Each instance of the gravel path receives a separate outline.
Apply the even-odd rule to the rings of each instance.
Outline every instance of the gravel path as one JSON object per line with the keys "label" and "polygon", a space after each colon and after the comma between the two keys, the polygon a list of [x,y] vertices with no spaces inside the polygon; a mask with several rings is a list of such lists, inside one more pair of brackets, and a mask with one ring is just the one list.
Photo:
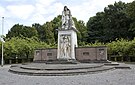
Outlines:
{"label": "gravel path", "polygon": [[4,67],[0,67],[0,85],[135,85],[135,64],[133,65],[131,65],[127,64],[132,68],[130,69],[121,69],[111,70],[104,72],[93,74],[82,75],[68,76],[31,76],[23,75],[13,74],[9,72],[8,71],[8,70],[10,66],[11,65],[5,65]]}

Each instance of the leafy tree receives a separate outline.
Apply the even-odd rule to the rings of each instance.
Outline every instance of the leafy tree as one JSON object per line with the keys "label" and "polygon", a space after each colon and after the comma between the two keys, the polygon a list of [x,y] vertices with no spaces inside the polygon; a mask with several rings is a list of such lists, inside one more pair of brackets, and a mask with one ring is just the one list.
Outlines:
{"label": "leafy tree", "polygon": [[78,30],[77,35],[78,40],[77,38],[78,42],[78,43],[80,46],[84,44],[82,43],[86,43],[87,42],[88,32],[87,34],[87,29],[85,25],[84,21],[80,20],[78,22],[76,18],[73,18],[73,19],[75,23],[76,29]]}
{"label": "leafy tree", "polygon": [[22,29],[23,29],[23,25],[15,24],[10,30],[8,33],[7,35],[6,33],[6,38],[7,38],[18,37],[16,36],[21,37]]}
{"label": "leafy tree", "polygon": [[132,2],[127,4],[127,8],[126,12],[128,16],[129,16],[131,20],[129,32],[130,30],[132,33],[132,37],[134,37],[135,35],[135,1]]}
{"label": "leafy tree", "polygon": [[87,23],[88,33],[89,35],[88,42],[93,42],[97,40],[101,42],[109,42],[115,40],[117,38],[121,39],[120,38],[130,39],[134,38],[130,35],[132,35],[130,31],[129,30],[130,25],[131,21],[131,19],[127,16],[126,11],[126,6],[128,6],[124,3],[120,1],[119,2],[115,2],[114,5],[107,5],[109,6],[104,8],[104,12],[98,12],[96,15],[96,16],[90,18],[88,22]]}
{"label": "leafy tree", "polygon": [[24,37],[31,38],[35,36],[37,37],[38,36],[37,31],[35,28],[27,26],[24,26],[22,30],[22,33],[21,33]]}
{"label": "leafy tree", "polygon": [[19,25],[20,24],[15,24],[8,33],[7,35],[6,33],[6,39],[10,38],[11,39],[13,37],[22,37],[22,36],[30,38],[34,36],[39,36],[37,34],[37,30],[35,28],[27,26]]}
{"label": "leafy tree", "polygon": [[135,12],[135,1],[132,2],[127,4],[127,11],[126,11],[129,16],[133,19],[135,19],[135,14],[134,16]]}
{"label": "leafy tree", "polygon": [[128,17],[126,13],[126,9],[127,5],[123,2],[119,1],[117,4],[115,1],[114,5],[108,5],[108,7],[105,7],[104,11],[105,13],[105,22],[107,22],[103,24],[105,29],[106,29],[106,33],[105,33],[107,37],[105,38],[109,40],[107,40],[105,41],[114,40],[117,38],[121,39],[119,38],[131,39],[131,36],[129,30],[130,22],[131,22],[129,17]]}
{"label": "leafy tree", "polygon": [[13,58],[11,59],[16,59],[17,56],[19,59],[25,59],[23,58],[28,59],[29,57],[33,57],[34,53],[34,49],[39,48],[49,48],[50,46],[43,42],[37,40],[37,38],[35,41],[35,38],[31,38],[21,37],[23,38],[17,37],[12,37],[12,38],[4,43],[4,53],[5,59],[8,59]]}
{"label": "leafy tree", "polygon": [[43,24],[44,34],[45,32],[44,38],[44,42],[48,43],[49,44],[55,43],[54,35],[53,30],[53,24],[50,22],[45,22],[47,23]]}
{"label": "leafy tree", "polygon": [[53,31],[56,44],[58,40],[58,30],[61,26],[62,23],[61,18],[63,16],[59,15],[58,16],[54,18],[51,22],[53,25]]}
{"label": "leafy tree", "polygon": [[104,31],[105,27],[104,29],[103,25],[105,14],[102,12],[98,12],[96,15],[96,16],[90,18],[88,22],[87,23],[88,34],[89,36],[87,42],[91,43],[89,42],[95,42],[96,40],[103,41],[104,41],[105,37],[105,32]]}
{"label": "leafy tree", "polygon": [[44,38],[45,34],[45,29],[44,31],[43,26],[38,23],[34,23],[33,25],[32,23],[32,27],[36,29],[38,33],[38,38],[42,41],[44,41],[45,37]]}

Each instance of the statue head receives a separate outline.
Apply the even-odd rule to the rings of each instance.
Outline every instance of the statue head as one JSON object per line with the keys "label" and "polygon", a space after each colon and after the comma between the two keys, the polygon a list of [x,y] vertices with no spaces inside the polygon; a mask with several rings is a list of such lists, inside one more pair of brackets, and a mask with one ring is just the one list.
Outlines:
{"label": "statue head", "polygon": [[65,7],[64,5],[64,11],[65,11],[69,10],[66,5]]}

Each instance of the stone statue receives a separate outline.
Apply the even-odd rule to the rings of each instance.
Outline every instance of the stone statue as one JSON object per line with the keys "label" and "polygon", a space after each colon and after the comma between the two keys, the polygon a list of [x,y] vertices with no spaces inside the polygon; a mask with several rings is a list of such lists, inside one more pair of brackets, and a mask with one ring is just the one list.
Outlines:
{"label": "stone statue", "polygon": [[77,36],[76,32],[77,34],[77,29],[75,27],[74,22],[72,18],[71,11],[66,7],[68,6],[64,6],[64,10],[62,12],[62,17],[61,21],[62,19],[62,24],[58,31],[58,48],[57,59],[66,60],[75,60],[75,47],[79,46],[77,44]]}
{"label": "stone statue", "polygon": [[71,58],[70,51],[71,51],[71,47],[70,42],[71,44],[70,37],[71,36],[66,35],[62,35],[60,40],[61,46],[60,45],[61,54],[60,52],[61,55],[59,56],[66,58]]}
{"label": "stone statue", "polygon": [[74,27],[75,28],[74,22],[72,18],[71,11],[66,7],[68,6],[64,6],[64,10],[62,12],[62,29],[71,29],[71,27]]}

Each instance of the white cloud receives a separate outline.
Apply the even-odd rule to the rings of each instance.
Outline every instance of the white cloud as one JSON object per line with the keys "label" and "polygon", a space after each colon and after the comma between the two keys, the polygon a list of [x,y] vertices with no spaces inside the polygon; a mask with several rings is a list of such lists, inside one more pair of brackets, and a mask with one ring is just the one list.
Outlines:
{"label": "white cloud", "polygon": [[[1,28],[2,17],[4,17],[5,13],[5,9],[4,8],[0,6],[0,28]],[[0,36],[2,34],[2,30],[0,29]]]}
{"label": "white cloud", "polygon": [[20,1],[18,0],[4,0],[9,2],[16,1]]}
{"label": "white cloud", "polygon": [[38,23],[42,24],[45,23],[45,19],[44,16],[38,13],[37,13],[32,16],[31,17],[29,21],[34,23]]}
{"label": "white cloud", "polygon": [[45,7],[49,6],[50,5],[57,0],[36,0],[36,3],[43,5]]}
{"label": "white cloud", "polygon": [[[61,3],[57,3],[56,0],[45,0],[47,1],[43,0],[36,0],[36,5],[35,3],[36,8],[35,6],[37,12],[41,14],[46,14],[55,13],[53,12],[57,9],[55,8],[58,8],[57,4],[61,6]],[[55,3],[54,4],[54,2],[55,2]]]}
{"label": "white cloud", "polygon": [[[6,17],[4,19],[4,33],[8,33],[8,32],[12,26],[18,23],[16,20],[16,22]],[[9,27],[10,27],[10,28],[9,29]]]}
{"label": "white cloud", "polygon": [[[110,4],[114,4],[115,1],[119,2],[118,1],[120,0],[20,0],[4,0],[2,4],[2,6],[0,6],[0,16],[4,16],[7,23],[5,23],[5,27],[6,29],[5,34],[6,34],[8,29],[9,29],[16,23],[20,23],[26,25],[30,25],[34,23],[38,23],[42,24],[46,22],[46,21],[50,21],[55,17],[60,14],[62,14],[63,8],[66,4],[71,11],[72,15],[72,16],[77,18],[78,20],[82,20],[86,22],[87,22],[89,18],[93,16],[98,12],[100,12],[104,10],[104,7],[106,7]],[[121,0],[124,2],[131,2],[134,0]],[[9,3],[9,4],[6,3],[10,2]],[[22,1],[24,3],[21,3]],[[19,1],[20,3],[18,3]],[[7,17],[7,21],[6,19]]]}
{"label": "white cloud", "polygon": [[133,0],[120,0],[123,2],[129,3],[135,1]]}
{"label": "white cloud", "polygon": [[[60,14],[61,14],[61,12],[63,8],[63,4],[61,3],[57,3],[59,2],[53,3],[56,1],[54,0],[50,0],[46,1],[42,0],[37,0],[37,2],[35,6],[36,10],[35,11],[35,15],[34,13],[32,17],[31,18],[31,22],[33,20],[37,22],[37,23],[41,23],[41,21],[43,21],[42,23],[45,23],[46,21],[50,21],[55,17]],[[39,19],[40,21],[38,21]]]}
{"label": "white cloud", "polygon": [[19,2],[17,1],[21,2],[24,2],[28,0],[5,0],[3,1],[10,2]]}
{"label": "white cloud", "polygon": [[11,6],[7,6],[8,11],[11,13],[12,17],[17,17],[21,19],[25,19],[24,20],[26,19],[31,15],[35,8],[31,5],[9,5]]}
{"label": "white cloud", "polygon": [[4,8],[0,6],[0,16],[4,16],[5,13],[5,9]]}
{"label": "white cloud", "polygon": [[87,2],[82,2],[81,4],[74,6],[70,6],[69,9],[71,10],[72,16],[77,18],[78,20],[82,20],[86,22],[87,22],[90,16],[94,16],[95,15],[96,7],[95,7],[93,3],[92,5],[92,1],[85,1]]}
{"label": "white cloud", "polygon": [[[79,4],[75,5],[71,4],[71,6],[69,6],[69,9],[71,9],[72,15],[73,16],[77,18],[79,20],[84,20],[82,21],[87,22],[90,17],[95,16],[95,15],[97,12],[101,12],[105,10],[103,9],[108,6],[110,4],[114,4],[115,1],[118,2],[119,0],[83,0],[83,2]],[[134,0],[132,0],[125,0],[122,2],[130,2]]]}
{"label": "white cloud", "polygon": [[54,11],[55,9],[54,13],[56,13],[54,15],[56,16],[60,14],[62,14],[62,12],[64,5],[61,3],[55,3],[54,6]]}

